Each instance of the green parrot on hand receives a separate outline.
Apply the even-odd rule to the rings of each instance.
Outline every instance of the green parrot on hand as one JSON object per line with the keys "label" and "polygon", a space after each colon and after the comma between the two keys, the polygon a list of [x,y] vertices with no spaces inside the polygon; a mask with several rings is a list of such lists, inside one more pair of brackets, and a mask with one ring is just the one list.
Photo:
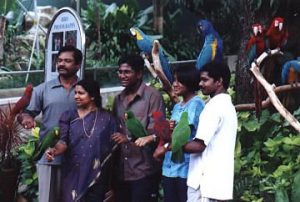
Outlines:
{"label": "green parrot on hand", "polygon": [[59,136],[60,132],[59,131],[59,127],[54,127],[53,130],[52,130],[48,133],[46,135],[43,139],[39,144],[37,147],[37,148],[34,153],[33,158],[34,161],[38,161],[43,155],[46,150],[50,147],[54,147],[58,140],[59,140]]}
{"label": "green parrot on hand", "polygon": [[125,124],[129,132],[133,137],[138,138],[143,137],[147,135],[147,132],[145,128],[141,122],[137,119],[132,111],[128,111],[126,112],[125,113]]}
{"label": "green parrot on hand", "polygon": [[184,159],[184,155],[182,147],[188,142],[191,132],[191,131],[188,120],[188,112],[183,112],[178,123],[175,127],[172,134],[172,153],[171,160],[176,163],[179,163],[183,161]]}

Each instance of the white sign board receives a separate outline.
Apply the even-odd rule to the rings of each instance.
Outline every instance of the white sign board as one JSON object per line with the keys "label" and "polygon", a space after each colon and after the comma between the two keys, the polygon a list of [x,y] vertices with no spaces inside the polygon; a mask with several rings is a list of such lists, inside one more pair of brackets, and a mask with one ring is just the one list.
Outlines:
{"label": "white sign board", "polygon": [[57,12],[53,18],[51,24],[48,29],[47,37],[46,42],[45,65],[45,81],[51,80],[57,77],[58,73],[56,67],[57,54],[61,47],[68,45],[72,45],[82,51],[83,55],[83,58],[80,70],[78,72],[78,77],[83,78],[84,67],[85,55],[85,34],[83,30],[82,24],[78,15],[76,11],[71,8],[65,7],[57,11]]}

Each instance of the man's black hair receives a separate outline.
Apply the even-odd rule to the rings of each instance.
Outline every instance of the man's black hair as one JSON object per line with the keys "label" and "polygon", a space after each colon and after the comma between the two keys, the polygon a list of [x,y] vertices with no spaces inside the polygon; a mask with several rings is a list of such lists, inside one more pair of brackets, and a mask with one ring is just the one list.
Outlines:
{"label": "man's black hair", "polygon": [[131,66],[132,70],[137,71],[135,72],[142,71],[143,71],[144,67],[144,62],[143,58],[139,55],[126,55],[122,57],[121,57],[118,62],[119,67],[122,64],[126,63]]}
{"label": "man's black hair", "polygon": [[83,57],[83,56],[82,52],[78,49],[71,45],[67,45],[63,47],[59,50],[58,55],[58,57],[61,53],[66,52],[73,52],[73,54],[75,62],[76,65],[81,64]]}
{"label": "man's black hair", "polygon": [[225,63],[218,63],[212,62],[203,66],[200,72],[208,72],[208,76],[213,78],[215,81],[220,79],[221,77],[223,80],[223,87],[226,89],[228,89],[230,82],[231,75],[230,70],[227,64]]}

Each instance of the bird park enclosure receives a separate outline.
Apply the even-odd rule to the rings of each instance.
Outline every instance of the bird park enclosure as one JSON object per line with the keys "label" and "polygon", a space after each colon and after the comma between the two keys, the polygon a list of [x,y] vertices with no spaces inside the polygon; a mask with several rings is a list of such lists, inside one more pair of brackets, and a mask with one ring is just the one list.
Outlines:
{"label": "bird park enclosure", "polygon": [[[154,0],[151,6],[141,9],[136,1],[132,0],[130,4],[120,4],[119,1],[109,4],[103,3],[109,1],[86,1],[79,15],[84,25],[87,38],[86,43],[86,60],[84,78],[93,78],[100,83],[103,105],[110,109],[113,97],[122,90],[116,74],[117,67],[113,66],[123,52],[148,52],[144,59],[146,66],[144,79],[151,85],[161,90],[167,106],[180,99],[172,93],[172,77],[163,71],[167,69],[160,61],[164,55],[169,59],[171,69],[184,63],[199,64],[205,63],[221,52],[232,71],[233,78],[230,85],[229,92],[233,99],[237,110],[239,124],[235,156],[235,176],[233,201],[261,201],[296,202],[300,201],[300,162],[299,158],[300,140],[299,124],[300,116],[300,61],[299,19],[300,5],[298,0],[277,0],[263,1],[243,0],[221,1],[168,1],[163,5]],[[6,14],[0,20],[7,19],[8,23],[0,25],[0,109],[13,107],[23,94],[25,85],[30,83],[35,86],[44,81],[44,51],[45,32],[36,28],[48,24],[56,10],[47,8],[48,12],[46,16],[40,16],[40,21],[36,21],[36,12],[31,13],[31,18],[27,16],[28,11],[22,10],[30,20],[25,20],[24,31],[26,36],[22,36],[18,31],[20,23],[19,17],[10,18],[5,6],[0,8],[0,14]],[[22,176],[18,192],[30,199],[36,198],[37,190],[37,175],[28,168],[32,163],[30,159],[34,149],[33,145],[38,139],[38,131],[27,131],[27,140],[14,155],[18,156],[22,164],[21,172]],[[6,52],[1,51],[1,44],[4,40],[2,26],[6,24]],[[141,37],[154,36],[148,44],[141,44]],[[165,55],[160,52],[162,46],[171,55]],[[58,38],[52,45],[60,46]]]}

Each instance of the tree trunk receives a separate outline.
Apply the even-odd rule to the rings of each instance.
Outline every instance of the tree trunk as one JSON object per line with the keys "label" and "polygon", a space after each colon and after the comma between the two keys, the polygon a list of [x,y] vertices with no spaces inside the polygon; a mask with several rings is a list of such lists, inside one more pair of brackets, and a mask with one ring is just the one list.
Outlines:
{"label": "tree trunk", "polygon": [[6,26],[6,20],[5,16],[0,16],[0,65],[4,65],[4,38]]}
{"label": "tree trunk", "polygon": [[163,0],[153,0],[154,10],[154,22],[153,27],[154,25],[154,30],[161,34],[163,34]]}
{"label": "tree trunk", "polygon": [[243,25],[242,33],[241,44],[238,56],[237,64],[236,69],[236,103],[238,104],[251,103],[253,102],[253,90],[251,85],[250,82],[252,78],[249,70],[250,68],[251,67],[247,65],[247,60],[245,50],[245,46],[249,38],[249,32],[250,28],[254,21],[254,13],[251,8],[251,0],[241,0],[240,2],[241,14],[240,21],[241,25]]}

